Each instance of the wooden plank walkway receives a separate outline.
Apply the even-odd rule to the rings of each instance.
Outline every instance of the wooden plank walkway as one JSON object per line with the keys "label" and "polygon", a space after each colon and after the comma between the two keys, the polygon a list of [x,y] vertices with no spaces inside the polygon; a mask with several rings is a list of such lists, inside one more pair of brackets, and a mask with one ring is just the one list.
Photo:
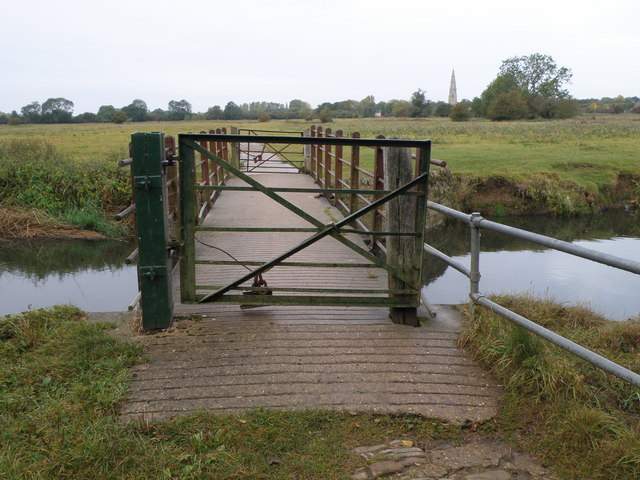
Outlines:
{"label": "wooden plank walkway", "polygon": [[[386,308],[300,307],[262,307],[243,311],[237,306],[180,304],[176,287],[176,315],[199,315],[203,317],[181,319],[171,331],[144,337],[150,362],[138,367],[123,414],[128,418],[165,419],[198,410],[231,413],[259,407],[279,409],[325,408],[386,413],[415,413],[456,423],[486,420],[496,414],[500,389],[465,352],[456,348],[457,328],[456,312],[440,306],[438,318],[419,328],[391,324]],[[224,192],[205,221],[205,225],[307,227],[308,223],[258,192]],[[269,260],[308,237],[310,233],[286,233],[198,232],[197,258],[229,260],[225,254],[204,244],[220,247],[240,260]],[[265,278],[271,287],[364,288],[387,288],[386,272],[376,268],[321,268],[278,267],[266,273]],[[367,263],[359,255],[332,238],[325,238],[313,247],[299,252],[288,261]],[[325,223],[341,217],[337,211],[309,192],[282,195]],[[247,271],[241,266],[199,266],[197,270],[198,284],[221,285]],[[269,186],[315,187],[308,175],[279,173],[255,173],[257,179]],[[230,183],[240,185],[240,180],[234,179]]]}

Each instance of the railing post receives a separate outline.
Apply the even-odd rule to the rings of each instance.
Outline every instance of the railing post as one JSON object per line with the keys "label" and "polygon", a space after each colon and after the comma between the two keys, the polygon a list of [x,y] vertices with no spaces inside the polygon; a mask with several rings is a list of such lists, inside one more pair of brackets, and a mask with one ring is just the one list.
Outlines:
{"label": "railing post", "polygon": [[[322,172],[322,163],[324,148],[320,144],[316,144],[316,184],[317,182],[320,186],[323,178],[321,174]],[[316,133],[318,138],[323,138],[323,127],[317,127]]]}
{"label": "railing post", "polygon": [[[336,145],[335,150],[334,178],[334,188],[338,189],[342,189],[342,175],[343,149],[342,145]],[[334,195],[334,206],[339,209],[339,194],[336,192]],[[337,130],[335,134],[335,138],[339,138],[343,137],[343,130]]]}
{"label": "railing post", "polygon": [[[374,147],[374,165],[373,190],[384,190],[384,149],[381,147]],[[371,248],[373,253],[377,255],[381,252],[381,238],[375,235],[375,231],[381,231],[383,223],[383,215],[380,208],[375,209],[373,212],[372,231],[373,235]],[[382,195],[374,195],[373,201],[380,199]],[[384,139],[384,135],[377,135],[376,139]]]}
{"label": "railing post", "polygon": [[[360,147],[355,145],[351,147],[351,156],[350,160],[351,164],[350,173],[350,188],[353,190],[360,189],[359,163],[360,153]],[[349,213],[355,213],[358,209],[358,197],[356,193],[351,193],[349,206],[350,210]],[[352,132],[352,138],[360,138],[360,134],[357,132]]]}
{"label": "railing post", "polygon": [[181,246],[180,276],[181,286],[181,301],[185,303],[190,302],[195,302],[196,298],[195,286],[196,282],[195,269],[195,228],[197,215],[195,197],[195,151],[185,144],[179,135],[180,174],[179,178],[180,192]]}
{"label": "railing post", "polygon": [[[426,225],[427,207],[429,188],[429,182],[425,181],[416,188],[420,194],[416,199],[415,220],[415,230],[418,235],[415,239],[416,259],[415,269],[418,273],[417,284],[421,290],[425,282],[424,274],[425,270],[423,267],[425,236]],[[431,143],[430,142],[424,147],[418,148],[416,152],[416,160],[415,171],[417,176],[430,172]]]}
{"label": "railing post", "polygon": [[481,214],[476,211],[469,216],[470,232],[470,290],[469,294],[470,298],[470,319],[474,321],[474,306],[473,295],[479,293],[479,288],[480,272],[479,267],[480,245],[480,240],[481,236],[480,227],[477,226],[477,222],[482,219]]}
{"label": "railing post", "polygon": [[136,219],[139,255],[138,272],[140,289],[143,327],[150,330],[170,327],[173,320],[173,301],[171,283],[171,267],[168,249],[168,223],[166,174],[163,163],[165,156],[164,134],[160,132],[154,133],[133,133],[132,138],[133,170],[134,174],[134,191],[137,214]]}
{"label": "railing post", "polygon": [[[420,301],[419,268],[415,269],[418,260],[416,256],[415,237],[389,235],[387,239],[387,263],[391,265],[397,265],[404,274],[411,279],[413,285],[408,284],[392,275],[388,274],[388,282],[389,290],[416,290],[416,294],[389,294],[390,297],[403,297],[409,305],[416,305],[411,307],[390,307],[390,316],[393,323],[418,327],[420,323],[417,316],[417,307]],[[389,147],[384,149],[384,162],[385,166],[384,181],[389,190],[394,190],[411,181],[413,174],[411,149],[402,147]],[[390,200],[387,204],[387,216],[386,221],[389,231],[406,233],[415,231],[415,213],[416,203],[412,197],[405,195],[401,195]]]}
{"label": "railing post", "polygon": [[[240,169],[240,165],[239,144],[237,143],[232,145],[231,152],[231,156],[230,161],[231,165],[232,165],[238,169]],[[237,127],[232,126],[231,129],[231,134],[237,135],[238,131]]]}
{"label": "railing post", "polygon": [[[324,188],[331,188],[331,168],[332,162],[331,158],[332,152],[332,146],[327,143],[324,147]],[[325,137],[330,137],[332,132],[331,128],[325,128]],[[328,193],[324,196],[328,199],[331,197]]]}

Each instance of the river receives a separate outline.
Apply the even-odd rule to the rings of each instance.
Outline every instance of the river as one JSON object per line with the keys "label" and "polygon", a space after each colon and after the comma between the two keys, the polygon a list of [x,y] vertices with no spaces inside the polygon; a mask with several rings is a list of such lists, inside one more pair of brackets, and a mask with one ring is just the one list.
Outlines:
{"label": "river", "polygon": [[[640,314],[640,276],[510,237],[482,229],[480,263],[480,292],[484,294],[515,293],[526,293],[555,300],[570,305],[580,304],[587,306],[613,320],[623,320]],[[640,262],[640,218],[636,215],[620,212],[605,212],[598,215],[577,218],[509,217],[499,221],[509,225],[570,242],[584,247]],[[430,303],[459,303],[468,300],[469,281],[465,276],[432,257],[428,257],[427,279],[424,291]],[[457,221],[429,232],[428,242],[464,265],[469,266],[469,227]]]}
{"label": "river", "polygon": [[[54,240],[41,239],[29,241],[0,240],[0,315],[12,313],[63,303],[71,303],[87,311],[110,311],[125,310],[137,292],[136,267],[125,265],[123,261],[133,248],[130,244],[112,241]],[[480,268],[481,274],[480,291],[485,294],[522,292],[549,297],[568,304],[583,303],[614,320],[622,320],[640,313],[640,276],[608,267],[483,229],[481,244]],[[510,217],[503,220],[507,224],[640,262],[640,218],[634,215],[615,212],[580,218]],[[450,304],[467,301],[468,278],[432,257],[428,257],[425,292],[430,302]],[[464,265],[469,265],[469,227],[457,222],[429,231],[428,242]]]}

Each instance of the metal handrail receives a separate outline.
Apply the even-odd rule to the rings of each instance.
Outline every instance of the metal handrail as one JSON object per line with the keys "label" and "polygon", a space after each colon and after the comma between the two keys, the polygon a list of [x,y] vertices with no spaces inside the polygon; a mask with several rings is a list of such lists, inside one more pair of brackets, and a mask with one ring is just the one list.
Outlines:
{"label": "metal handrail", "polygon": [[473,313],[473,305],[479,305],[547,340],[599,368],[635,386],[640,388],[640,375],[585,348],[488,299],[478,292],[480,274],[479,267],[480,239],[479,230],[483,228],[525,240],[576,256],[636,274],[640,274],[640,263],[631,260],[600,252],[542,235],[483,219],[479,213],[466,214],[452,208],[428,201],[427,208],[468,224],[471,228],[470,268],[461,265],[450,257],[429,245],[424,243],[424,251],[457,270],[470,279],[470,291],[471,309]]}

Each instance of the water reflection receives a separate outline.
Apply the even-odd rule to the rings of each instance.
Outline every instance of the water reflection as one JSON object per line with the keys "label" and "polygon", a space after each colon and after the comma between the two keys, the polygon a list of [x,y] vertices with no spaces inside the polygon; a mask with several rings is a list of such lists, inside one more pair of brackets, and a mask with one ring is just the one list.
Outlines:
{"label": "water reflection", "polygon": [[45,239],[24,241],[0,240],[0,315],[19,312],[32,308],[39,308],[61,303],[70,303],[89,311],[107,311],[124,310],[137,292],[136,268],[124,265],[123,260],[133,247],[122,242],[104,240],[100,241]]}
{"label": "water reflection", "polygon": [[[480,269],[482,276],[479,289],[483,293],[512,293],[525,292],[540,296],[547,296],[569,304],[583,303],[613,319],[620,320],[637,315],[640,311],[640,299],[637,294],[640,289],[640,276],[602,265],[567,254],[493,232],[482,230]],[[584,247],[640,262],[640,225],[638,216],[616,212],[574,219],[557,219],[529,217],[507,219],[504,223],[534,232],[572,242]],[[432,303],[457,303],[467,300],[468,280],[461,274],[431,257],[427,267],[426,294]],[[429,243],[451,256],[464,265],[469,265],[469,227],[457,221],[429,233]]]}

